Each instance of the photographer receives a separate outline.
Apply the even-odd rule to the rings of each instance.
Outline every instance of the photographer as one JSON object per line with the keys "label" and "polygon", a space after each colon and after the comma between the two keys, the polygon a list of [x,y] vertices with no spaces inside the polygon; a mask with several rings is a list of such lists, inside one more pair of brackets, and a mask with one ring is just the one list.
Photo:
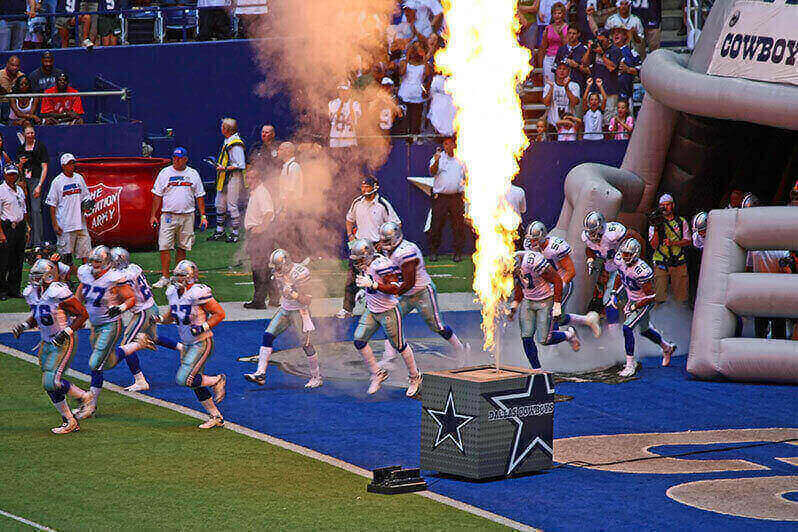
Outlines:
{"label": "photographer", "polygon": [[692,242],[692,236],[690,228],[685,218],[674,216],[674,202],[671,194],[663,194],[659,200],[659,208],[648,215],[650,225],[649,230],[649,242],[653,250],[652,259],[654,266],[654,283],[656,291],[656,303],[662,303],[667,299],[668,283],[669,278],[675,301],[685,303],[688,298],[688,288],[687,261],[685,247],[690,246]]}
{"label": "photographer", "polygon": [[[596,80],[601,80],[606,95],[605,102],[604,124],[608,125],[616,113],[618,98],[618,66],[623,57],[621,50],[610,42],[608,30],[601,30],[597,35],[596,39],[588,41],[588,50],[581,62],[590,69],[590,77]],[[590,89],[590,93],[599,92],[597,83]]]}

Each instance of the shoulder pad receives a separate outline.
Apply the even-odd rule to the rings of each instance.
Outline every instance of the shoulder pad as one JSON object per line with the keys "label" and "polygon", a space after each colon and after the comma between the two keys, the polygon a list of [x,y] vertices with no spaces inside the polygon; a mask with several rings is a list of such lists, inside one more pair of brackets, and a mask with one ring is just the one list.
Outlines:
{"label": "shoulder pad", "polygon": [[212,289],[206,285],[202,284],[196,284],[191,287],[191,291],[190,295],[194,300],[198,304],[203,304],[213,298]]}
{"label": "shoulder pad", "polygon": [[28,284],[24,289],[22,293],[23,297],[27,298],[30,295],[34,292],[34,288],[32,285]]}
{"label": "shoulder pad", "polygon": [[290,274],[290,276],[293,282],[298,283],[304,282],[310,280],[311,273],[309,269],[305,266],[298,263],[294,265],[294,266]]}
{"label": "shoulder pad", "polygon": [[78,278],[82,283],[84,280],[89,281],[93,280],[93,277],[91,275],[91,266],[88,264],[83,264],[78,268],[77,273]]}
{"label": "shoulder pad", "polygon": [[49,286],[44,295],[49,298],[61,301],[68,299],[73,296],[72,292],[66,284],[58,282],[54,282]]}
{"label": "shoulder pad", "polygon": [[173,297],[177,295],[177,290],[175,286],[171,284],[168,284],[164,294],[168,297]]}
{"label": "shoulder pad", "polygon": [[138,264],[132,263],[128,266],[127,271],[129,271],[132,277],[137,277],[143,273],[143,270]]}

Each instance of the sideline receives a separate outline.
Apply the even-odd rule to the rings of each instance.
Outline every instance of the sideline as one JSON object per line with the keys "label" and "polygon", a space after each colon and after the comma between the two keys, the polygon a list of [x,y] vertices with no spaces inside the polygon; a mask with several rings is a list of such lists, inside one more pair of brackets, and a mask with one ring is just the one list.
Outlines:
{"label": "sideline", "polygon": [[[314,450],[225,420],[223,428],[279,447],[328,464],[370,480],[372,476],[371,471]],[[420,496],[472,514],[511,528],[522,531],[537,531],[534,527],[512,520],[508,518],[428,490],[415,493]],[[177,404],[136,392],[129,392],[118,385],[105,381],[104,388],[149,404],[165,408],[201,420],[207,419],[207,415],[196,410]],[[0,343],[0,350],[14,357],[32,364],[38,364],[38,358],[8,346]],[[85,382],[91,381],[89,375],[70,369],[66,375]],[[53,530],[0,511],[0,513],[29,524],[41,530]]]}
{"label": "sideline", "polygon": [[34,522],[15,515],[4,511],[0,509],[0,515],[7,517],[11,519],[22,523],[38,530],[46,531],[51,532],[55,532],[55,530],[51,528],[44,526]]}

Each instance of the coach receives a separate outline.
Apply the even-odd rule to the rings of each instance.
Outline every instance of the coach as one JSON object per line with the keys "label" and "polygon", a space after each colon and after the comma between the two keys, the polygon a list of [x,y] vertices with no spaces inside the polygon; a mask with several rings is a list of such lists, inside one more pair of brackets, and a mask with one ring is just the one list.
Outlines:
{"label": "coach", "polygon": [[23,260],[28,231],[25,199],[25,195],[21,187],[17,185],[18,175],[18,169],[12,165],[6,165],[4,171],[4,180],[0,186],[0,300],[5,300],[9,297],[14,298],[21,298],[20,289]]}
{"label": "coach", "polygon": [[[171,252],[176,246],[175,265],[186,258],[186,252],[191,250],[194,240],[195,200],[200,212],[200,227],[203,231],[208,224],[205,212],[204,196],[205,192],[198,172],[187,165],[187,149],[178,146],[173,152],[171,165],[161,170],[155,180],[152,191],[153,199],[150,221],[151,226],[159,228],[158,241],[161,263],[161,277],[152,287],[163,288],[169,283]],[[161,212],[160,219],[156,217],[159,208]]]}
{"label": "coach", "polygon": [[[243,176],[246,166],[245,145],[238,133],[238,125],[236,120],[232,118],[224,118],[221,123],[221,133],[225,138],[222,144],[216,165],[217,177],[215,202],[216,216],[216,231],[207,239],[213,241],[224,240],[229,243],[238,243],[239,235],[240,216],[238,204],[243,186]],[[230,221],[231,235],[225,235],[225,214]]]}
{"label": "coach", "polygon": [[466,227],[464,217],[464,206],[463,195],[465,179],[465,166],[454,156],[455,142],[454,137],[448,137],[443,140],[443,151],[439,149],[431,159],[429,165],[430,175],[434,177],[432,200],[432,219],[428,240],[431,254],[430,261],[437,261],[438,250],[441,242],[441,234],[445,223],[448,218],[452,227],[454,253],[453,262],[459,262],[464,244]]}

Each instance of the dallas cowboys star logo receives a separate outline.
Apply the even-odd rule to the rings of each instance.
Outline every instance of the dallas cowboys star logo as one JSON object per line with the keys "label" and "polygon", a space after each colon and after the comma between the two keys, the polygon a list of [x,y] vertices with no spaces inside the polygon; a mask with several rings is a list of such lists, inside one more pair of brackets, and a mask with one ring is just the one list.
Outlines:
{"label": "dallas cowboys star logo", "polygon": [[452,390],[450,386],[445,407],[443,411],[438,411],[427,408],[426,410],[438,425],[438,431],[433,449],[437,448],[445,439],[450,439],[457,447],[461,453],[465,454],[462,441],[461,429],[476,417],[458,414],[455,407]]}
{"label": "dallas cowboys star logo", "polygon": [[[506,474],[510,475],[535,447],[539,446],[548,454],[553,455],[552,447],[547,444],[545,440],[552,441],[553,437],[551,426],[547,423],[540,423],[542,417],[538,415],[529,415],[522,417],[508,415],[507,420],[517,425],[511,448]],[[529,377],[524,388],[516,390],[482,394],[496,409],[508,413],[515,407],[528,407],[532,405],[554,401],[551,396],[554,392],[549,376],[545,374],[536,374]],[[544,388],[534,386],[537,379],[542,379],[545,383],[545,393],[539,393]]]}

